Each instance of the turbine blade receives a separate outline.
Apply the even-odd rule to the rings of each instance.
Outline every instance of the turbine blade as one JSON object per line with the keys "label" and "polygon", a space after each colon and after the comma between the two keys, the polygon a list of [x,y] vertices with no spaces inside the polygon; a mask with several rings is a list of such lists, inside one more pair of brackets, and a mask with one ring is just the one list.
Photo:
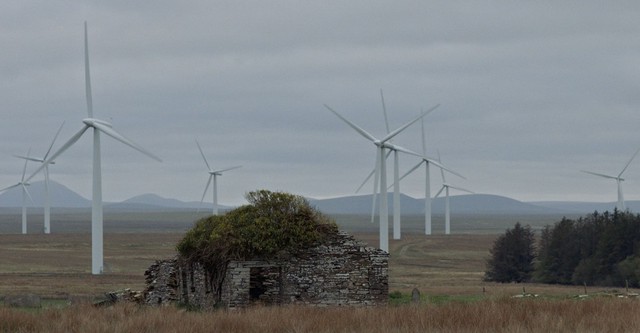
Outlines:
{"label": "turbine blade", "polygon": [[376,138],[360,127],[345,118],[337,112],[325,104],[324,106],[330,111],[332,112],[351,127],[359,133],[364,137],[371,141],[375,142]]}
{"label": "turbine blade", "polygon": [[389,148],[389,149],[398,151],[403,152],[407,154],[422,158],[423,156],[415,152],[400,146],[389,143],[384,143],[385,147]]}
{"label": "turbine blade", "polygon": [[207,193],[209,187],[211,183],[213,176],[214,175],[210,175],[209,177],[203,193],[199,206],[197,212],[199,212],[201,206]]}
{"label": "turbine blade", "polygon": [[387,112],[382,89],[380,89],[380,93],[382,106],[383,110],[386,128],[386,133],[389,133],[390,131],[389,123],[388,118]]}
{"label": "turbine blade", "polygon": [[20,183],[6,187],[2,189],[0,189],[0,192],[3,192],[10,189],[17,187],[21,185],[21,183]]}
{"label": "turbine blade", "polygon": [[223,169],[211,171],[217,173],[221,173],[227,171],[237,169],[243,167],[241,166],[235,166],[227,168]]}
{"label": "turbine blade", "polygon": [[157,161],[162,162],[160,158],[149,152],[131,140],[125,137],[111,128],[102,124],[96,122],[92,124],[97,129],[117,140],[146,155]]}
{"label": "turbine blade", "polygon": [[418,163],[399,178],[400,181],[417,169],[421,166],[424,161],[421,161]]}
{"label": "turbine blade", "polygon": [[84,29],[85,63],[85,89],[87,106],[87,110],[89,118],[93,118],[92,95],[91,89],[90,70],[89,57],[88,40],[87,23],[85,20],[84,25]]}
{"label": "turbine blade", "polygon": [[443,191],[447,186],[448,185],[443,185],[439,191],[438,191],[434,197],[435,198],[437,198]]}
{"label": "turbine blade", "polygon": [[[28,161],[28,159],[25,159],[23,170],[21,181],[24,182],[25,180],[26,173],[26,169]],[[27,158],[29,157],[31,148],[29,148],[27,154]]]}
{"label": "turbine blade", "polygon": [[43,160],[46,160],[48,156],[51,151],[54,144],[62,129],[64,125],[64,120],[61,125],[55,135],[46,153],[43,158]]}
{"label": "turbine blade", "polygon": [[640,152],[640,148],[639,148],[630,159],[622,170],[619,174],[618,177],[621,177],[622,175],[628,167],[633,160],[638,154]]}
{"label": "turbine blade", "polygon": [[383,143],[389,140],[395,136],[414,123],[421,119],[428,114],[434,110],[438,107],[439,107],[439,104],[438,104],[425,112],[421,113],[418,117],[408,122],[402,126],[390,133],[381,140],[379,140]]}
{"label": "turbine blade", "polygon": [[[440,168],[440,171],[443,184],[444,183],[446,183],[444,172],[443,168]],[[438,162],[441,163],[441,158],[439,150],[437,150]]]}
{"label": "turbine blade", "polygon": [[593,175],[605,178],[611,179],[615,179],[616,180],[620,178],[618,177],[612,176],[599,173],[591,172],[592,171],[579,170],[582,172]]}
{"label": "turbine blade", "polygon": [[[413,167],[408,171],[398,178],[398,183],[412,172],[416,170],[423,162],[424,161],[421,161]],[[395,184],[395,180],[392,184],[387,187],[388,190],[392,188]]]}
{"label": "turbine blade", "polygon": [[82,129],[73,136],[53,154],[40,165],[25,181],[26,183],[31,179],[49,164],[54,160],[62,153],[65,151],[72,145],[79,140],[79,139],[83,134],[89,127],[85,125]]}
{"label": "turbine blade", "polygon": [[[375,166],[374,168],[368,175],[361,184],[356,190],[355,193],[358,193],[362,188],[368,181],[371,178],[375,172]],[[390,150],[386,155],[385,158],[387,158],[390,156],[391,152]]]}
{"label": "turbine blade", "polygon": [[431,158],[427,157],[423,157],[424,160],[428,162],[441,169],[441,171],[444,170],[461,178],[466,180],[466,177],[465,177],[457,172],[450,169],[446,167],[439,162]]}
{"label": "turbine blade", "polygon": [[375,167],[367,176],[361,184],[356,190],[355,193],[358,193],[362,188],[374,174],[375,172]]}
{"label": "turbine blade", "polygon": [[[421,125],[422,143],[423,155],[426,156],[426,139],[424,125],[424,118],[421,118]],[[423,112],[425,111],[420,111]]]}
{"label": "turbine blade", "polygon": [[210,172],[211,170],[211,168],[200,145],[199,144],[198,140],[196,138],[196,143],[200,152],[207,167]]}
{"label": "turbine blade", "polygon": [[466,192],[473,194],[474,192],[470,190],[459,187],[454,186],[450,185],[448,185],[449,188],[454,189],[461,191]]}
{"label": "turbine blade", "polygon": [[44,161],[44,159],[40,159],[26,156],[20,155],[11,155],[13,156],[22,159],[35,162],[40,162],[40,163]]}
{"label": "turbine blade", "polygon": [[34,201],[27,188],[24,184],[19,184],[22,186],[23,190],[32,203],[34,203]]}

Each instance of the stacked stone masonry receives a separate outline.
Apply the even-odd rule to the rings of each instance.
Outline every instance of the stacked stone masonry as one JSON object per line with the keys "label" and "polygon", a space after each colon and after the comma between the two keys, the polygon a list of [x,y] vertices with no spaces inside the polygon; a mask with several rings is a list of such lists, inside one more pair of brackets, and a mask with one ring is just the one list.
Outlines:
{"label": "stacked stone masonry", "polygon": [[179,303],[186,306],[207,309],[219,307],[231,309],[241,308],[256,304],[276,305],[285,304],[302,304],[321,307],[332,306],[367,306],[386,305],[388,297],[388,254],[381,250],[367,247],[344,232],[330,237],[321,244],[286,257],[270,258],[263,258],[247,261],[233,261],[229,263],[221,286],[213,285],[210,273],[199,264],[189,264],[179,258],[155,262],[146,273],[147,288],[144,293],[146,304],[159,305]]}

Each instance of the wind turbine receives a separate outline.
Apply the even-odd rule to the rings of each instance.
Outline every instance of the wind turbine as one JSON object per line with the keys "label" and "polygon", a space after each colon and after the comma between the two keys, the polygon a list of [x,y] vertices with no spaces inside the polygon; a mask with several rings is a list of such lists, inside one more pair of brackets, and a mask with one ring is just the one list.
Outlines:
{"label": "wind turbine", "polygon": [[625,206],[622,189],[621,182],[625,180],[622,177],[622,175],[636,156],[640,152],[639,148],[630,159],[621,171],[617,176],[613,176],[589,171],[581,170],[582,172],[586,173],[605,178],[612,179],[616,180],[617,184],[618,197],[617,208],[620,211],[625,211]]}
{"label": "wind turbine", "polygon": [[325,104],[324,106],[342,120],[364,137],[372,142],[376,147],[376,157],[373,200],[375,208],[375,205],[379,179],[380,183],[379,188],[382,199],[379,209],[379,215],[380,223],[379,227],[380,247],[383,251],[389,252],[388,242],[388,202],[387,195],[386,166],[385,149],[400,151],[416,156],[420,155],[402,147],[387,142],[411,125],[419,120],[430,112],[436,109],[440,105],[436,105],[426,112],[420,114],[420,116],[389,133],[381,139],[375,137],[357,125],[345,118],[336,111]]}
{"label": "wind turbine", "polygon": [[[472,193],[472,191],[462,188],[451,185],[446,182],[443,169],[441,167],[441,174],[443,183],[441,188],[434,197],[437,198],[445,190],[445,234],[450,235],[450,202],[449,195],[450,189],[454,189],[465,192]],[[438,152],[438,159],[440,162],[440,157]]]}
{"label": "wind turbine", "polygon": [[102,191],[101,161],[100,142],[100,133],[103,133],[128,146],[158,161],[162,160],[129,139],[114,130],[111,123],[93,117],[93,112],[90,73],[87,24],[85,21],[84,26],[85,89],[87,106],[88,118],[83,119],[84,126],[53,154],[47,159],[42,164],[27,180],[28,181],[70,147],[90,128],[93,129],[93,170],[92,211],[91,231],[92,235],[92,274],[97,275],[103,273],[103,214]]}
{"label": "wind turbine", "polygon": [[242,166],[236,166],[223,169],[216,170],[212,170],[206,158],[200,145],[196,139],[196,143],[206,165],[208,170],[209,176],[200,204],[204,201],[207,191],[213,179],[213,215],[218,215],[218,208],[217,185],[217,176],[222,176],[223,172],[239,168]]}
{"label": "wind turbine", "polygon": [[[394,181],[391,187],[393,187],[393,238],[397,240],[401,239],[401,210],[400,199],[399,156],[399,152],[397,149],[389,148],[389,152],[385,155],[384,159],[388,158],[393,151],[394,157],[394,168],[393,172],[394,176]],[[390,133],[390,129],[383,92],[384,91],[380,90],[381,101],[387,133]],[[376,187],[374,183],[374,188],[372,210],[372,224],[374,220],[376,199]],[[375,167],[356,191],[356,194],[374,174],[376,169]],[[430,113],[432,110],[426,113]]]}
{"label": "wind turbine", "polygon": [[[56,164],[52,161],[44,166],[45,186],[45,191],[44,214],[44,234],[50,234],[50,205],[49,176],[49,164]],[[47,158],[65,122],[63,122],[54,137],[46,153],[43,158],[36,158],[25,156],[13,155],[16,157],[31,161],[43,163]]]}
{"label": "wind turbine", "polygon": [[[25,180],[26,170],[28,159],[25,159],[22,176],[21,181],[14,185],[1,189],[0,188],[0,192],[4,192],[6,190],[17,187],[21,187],[22,191],[22,234],[27,234],[27,222],[26,201],[27,195],[33,203],[33,200],[26,187],[29,186],[28,180],[29,179]],[[28,157],[30,153],[30,149],[29,149],[26,156]]]}
{"label": "wind turbine", "polygon": [[426,152],[426,143],[424,127],[424,120],[423,118],[421,123],[422,133],[422,145],[423,155],[421,161],[418,163],[399,178],[400,181],[417,169],[424,163],[425,167],[425,235],[431,235],[432,233],[431,200],[430,183],[430,165],[432,164],[442,170],[445,170],[462,178],[465,179],[465,177],[454,171],[447,168],[440,163],[431,158],[427,157]]}

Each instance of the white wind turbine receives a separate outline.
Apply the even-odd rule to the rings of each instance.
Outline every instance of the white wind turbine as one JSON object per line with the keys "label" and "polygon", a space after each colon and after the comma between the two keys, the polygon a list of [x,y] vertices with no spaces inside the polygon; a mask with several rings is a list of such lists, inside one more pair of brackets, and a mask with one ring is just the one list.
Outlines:
{"label": "white wind turbine", "polygon": [[205,197],[209,187],[213,179],[213,215],[218,215],[218,206],[217,185],[217,177],[222,175],[223,172],[239,168],[242,166],[236,166],[223,169],[216,170],[212,170],[206,158],[200,145],[196,139],[196,143],[206,165],[208,170],[209,176],[200,204],[201,205]]}
{"label": "white wind turbine", "polygon": [[[21,181],[14,185],[1,189],[0,188],[0,192],[17,187],[21,187],[22,191],[22,234],[27,234],[27,222],[26,201],[27,195],[32,202],[33,202],[32,198],[27,189],[27,186],[29,186],[28,180],[29,179],[25,180],[26,170],[28,159],[25,159],[22,176]],[[30,153],[30,149],[29,149],[26,156],[28,157]]]}
{"label": "white wind turbine", "polygon": [[432,164],[441,170],[445,170],[462,178],[465,179],[465,177],[454,171],[447,168],[440,163],[431,158],[427,157],[426,152],[426,141],[424,127],[424,119],[422,119],[421,127],[422,131],[422,143],[423,155],[421,161],[419,162],[413,167],[407,171],[404,175],[399,178],[400,181],[417,169],[424,163],[425,167],[425,235],[431,235],[432,233],[431,198],[431,194],[430,190],[431,186],[430,181],[430,165]]}
{"label": "white wind turbine", "polygon": [[[49,182],[49,164],[56,164],[53,160],[44,166],[45,187],[44,216],[44,234],[50,234],[50,209],[51,203],[50,199]],[[16,157],[31,161],[43,163],[47,158],[64,124],[64,122],[58,130],[53,139],[46,153],[43,158],[36,158],[27,156],[13,155]]]}
{"label": "white wind turbine", "polygon": [[617,184],[618,197],[617,206],[616,206],[619,211],[625,211],[625,205],[624,200],[621,183],[625,179],[621,177],[636,156],[640,152],[639,148],[630,159],[624,167],[617,176],[605,175],[606,174],[597,173],[589,171],[581,170],[582,172],[586,173],[605,178],[612,179],[616,180]]}
{"label": "white wind turbine", "polygon": [[86,21],[84,25],[85,61],[85,84],[88,118],[83,119],[84,126],[42,164],[27,180],[33,177],[46,166],[80,139],[80,138],[89,128],[93,128],[93,169],[92,214],[91,228],[92,238],[92,274],[96,275],[103,273],[103,214],[102,191],[101,161],[100,144],[100,133],[103,133],[158,161],[162,161],[157,157],[132,141],[115,131],[110,123],[93,117],[89,57],[87,29]]}
{"label": "white wind turbine", "polygon": [[[462,188],[451,185],[446,182],[443,169],[441,169],[442,182],[443,182],[441,189],[437,193],[434,198],[436,198],[445,190],[445,234],[450,234],[450,207],[449,190],[454,189],[465,192],[469,193],[473,193],[472,191]],[[438,159],[440,162],[440,157],[438,153]]]}
{"label": "white wind turbine", "polygon": [[[391,187],[393,187],[393,238],[397,240],[401,239],[401,215],[399,169],[399,150],[388,147],[389,152],[384,156],[385,161],[393,151],[394,155],[394,181]],[[380,90],[381,100],[387,133],[390,133],[388,117],[386,110],[386,106],[382,90]],[[372,215],[371,222],[374,222],[376,199],[376,193],[377,191],[375,183],[374,188],[372,210]],[[375,173],[376,168],[373,169],[365,179],[355,192],[357,193]],[[435,109],[435,107],[424,114],[429,113]]]}
{"label": "white wind turbine", "polygon": [[413,120],[408,122],[402,126],[388,134],[381,139],[378,139],[357,125],[350,121],[328,106],[323,105],[329,110],[355,130],[361,135],[372,142],[376,147],[376,157],[373,200],[375,205],[376,197],[378,189],[378,180],[380,181],[379,190],[382,198],[379,209],[379,215],[380,223],[379,227],[380,247],[383,251],[389,252],[388,227],[388,211],[386,171],[386,166],[385,149],[404,152],[416,156],[420,155],[402,147],[387,142],[405,129],[439,106],[437,105]]}

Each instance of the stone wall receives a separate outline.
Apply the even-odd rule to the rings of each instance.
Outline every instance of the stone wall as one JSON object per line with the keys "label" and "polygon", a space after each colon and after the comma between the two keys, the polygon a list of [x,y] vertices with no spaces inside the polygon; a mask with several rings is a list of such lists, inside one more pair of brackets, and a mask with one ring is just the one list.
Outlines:
{"label": "stone wall", "polygon": [[233,261],[228,264],[221,286],[214,286],[208,272],[201,266],[187,264],[178,259],[157,262],[145,273],[147,277],[147,289],[145,293],[145,302],[152,305],[178,302],[188,306],[209,309],[215,307],[223,307],[232,309],[245,307],[254,303],[269,304],[303,304],[317,306],[333,306],[337,305],[362,306],[385,305],[388,298],[388,254],[381,250],[368,247],[346,234],[342,233],[330,237],[320,245],[283,258],[265,260]]}
{"label": "stone wall", "polygon": [[155,305],[168,305],[176,302],[180,299],[177,294],[178,280],[177,272],[179,268],[178,268],[176,259],[171,259],[169,260],[161,260],[157,261],[145,272],[146,284],[146,288],[144,292],[144,300],[146,304]]}

